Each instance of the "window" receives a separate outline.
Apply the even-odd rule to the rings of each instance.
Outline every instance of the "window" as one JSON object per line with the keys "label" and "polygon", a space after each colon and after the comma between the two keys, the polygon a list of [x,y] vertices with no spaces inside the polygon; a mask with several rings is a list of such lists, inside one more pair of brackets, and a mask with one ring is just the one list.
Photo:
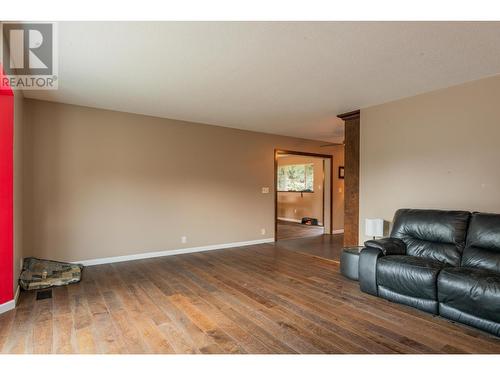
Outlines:
{"label": "window", "polygon": [[286,192],[295,191],[301,192],[304,191],[313,192],[314,171],[313,164],[299,164],[297,165],[284,165],[278,167],[278,191]]}

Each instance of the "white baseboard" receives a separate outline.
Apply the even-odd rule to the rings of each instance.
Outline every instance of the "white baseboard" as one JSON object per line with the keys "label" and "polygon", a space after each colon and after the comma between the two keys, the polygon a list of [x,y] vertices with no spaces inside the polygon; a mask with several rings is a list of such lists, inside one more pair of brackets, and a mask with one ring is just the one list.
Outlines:
{"label": "white baseboard", "polygon": [[20,286],[18,285],[16,289],[16,292],[14,297],[15,305],[17,306],[18,301],[20,292]]}
{"label": "white baseboard", "polygon": [[246,241],[230,243],[211,245],[179,249],[142,253],[120,256],[102,258],[90,259],[71,263],[77,263],[85,265],[83,266],[88,266],[104,264],[120,262],[143,259],[176,255],[183,254],[207,251],[231,248],[245,246],[275,242],[274,238],[268,238],[256,240]]}
{"label": "white baseboard", "polygon": [[342,234],[344,233],[344,229],[339,229],[338,230],[334,230],[333,229],[332,234]]}
{"label": "white baseboard", "polygon": [[0,305],[0,314],[11,310],[15,308],[17,304],[17,301],[19,297],[20,289],[18,285],[15,294],[14,299],[11,300],[4,303]]}
{"label": "white baseboard", "polygon": [[10,300],[2,304],[0,304],[0,314],[6,312],[15,308],[15,299]]}

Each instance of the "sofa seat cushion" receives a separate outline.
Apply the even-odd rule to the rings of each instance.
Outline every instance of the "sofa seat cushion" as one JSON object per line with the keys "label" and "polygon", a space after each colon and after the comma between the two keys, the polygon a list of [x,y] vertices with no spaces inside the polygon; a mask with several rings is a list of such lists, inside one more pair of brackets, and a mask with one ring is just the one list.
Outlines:
{"label": "sofa seat cushion", "polygon": [[443,270],[438,277],[438,295],[439,303],[453,308],[460,311],[477,316],[490,321],[500,323],[500,273],[493,271],[483,269],[464,267],[458,268],[448,268]]}
{"label": "sofa seat cushion", "polygon": [[424,258],[405,255],[393,255],[382,257],[378,260],[377,267],[377,284],[385,288],[402,295],[437,301],[437,279],[439,272],[447,265],[440,262]]}

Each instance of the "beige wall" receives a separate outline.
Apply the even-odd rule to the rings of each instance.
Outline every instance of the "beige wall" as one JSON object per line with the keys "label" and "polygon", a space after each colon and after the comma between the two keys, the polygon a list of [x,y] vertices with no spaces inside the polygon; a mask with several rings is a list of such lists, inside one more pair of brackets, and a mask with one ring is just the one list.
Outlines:
{"label": "beige wall", "polygon": [[[303,194],[291,192],[278,192],[278,217],[286,219],[299,220],[303,217],[313,217],[318,219],[321,224],[323,220],[323,159],[314,157],[296,156],[287,156],[278,158],[278,166],[301,164],[313,164],[314,186],[314,193],[303,193]],[[324,187],[328,189],[327,183]]]}
{"label": "beige wall", "polygon": [[403,207],[475,210],[500,213],[500,105],[500,76],[490,78],[361,110],[360,179],[360,241],[364,240],[364,218],[369,217],[382,217],[386,220],[391,220],[396,209]]}
{"label": "beige wall", "polygon": [[[321,148],[319,142],[123,113],[33,100],[25,100],[26,133],[25,154],[25,237],[25,254],[48,258],[72,261],[182,248],[270,238],[274,236],[274,148],[318,153],[333,152],[336,148]],[[270,194],[261,194],[261,188],[267,186],[271,188]],[[187,236],[187,244],[181,244],[181,236]],[[260,234],[263,227],[267,234]]]}
{"label": "beige wall", "polygon": [[[14,90],[14,135],[13,156],[14,160],[13,179],[13,212],[14,218],[13,223],[14,227],[13,240],[13,289],[14,297],[17,289],[20,270],[22,263],[22,259],[24,255],[23,250],[23,159],[24,115],[24,97],[22,91]],[[0,27],[2,26],[2,22],[0,22]]]}
{"label": "beige wall", "polygon": [[14,243],[13,257],[14,295],[16,291],[23,256],[23,144],[24,126],[23,122],[24,98],[20,91],[14,91],[14,178],[14,235],[13,239]]}

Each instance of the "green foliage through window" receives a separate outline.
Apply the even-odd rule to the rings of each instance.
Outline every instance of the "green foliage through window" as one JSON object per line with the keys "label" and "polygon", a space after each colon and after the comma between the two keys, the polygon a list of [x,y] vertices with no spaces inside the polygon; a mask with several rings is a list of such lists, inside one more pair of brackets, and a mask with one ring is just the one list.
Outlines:
{"label": "green foliage through window", "polygon": [[314,171],[313,164],[300,164],[298,165],[286,165],[278,167],[278,191],[308,191],[313,192],[314,180]]}

